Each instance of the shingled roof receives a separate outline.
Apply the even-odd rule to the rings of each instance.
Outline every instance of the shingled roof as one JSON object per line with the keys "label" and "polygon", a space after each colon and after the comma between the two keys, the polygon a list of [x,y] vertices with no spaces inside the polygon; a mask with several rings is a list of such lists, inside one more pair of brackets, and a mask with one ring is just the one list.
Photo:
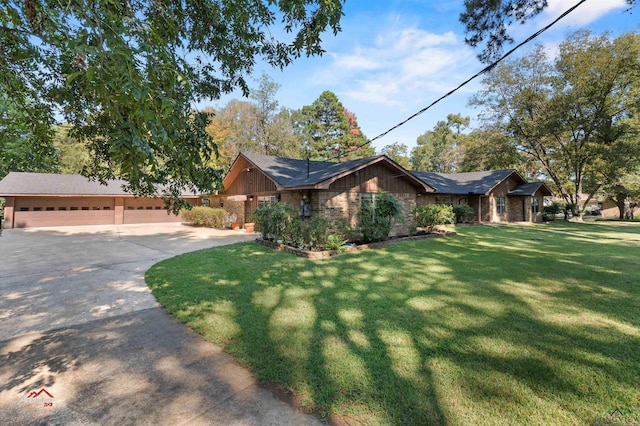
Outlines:
{"label": "shingled roof", "polygon": [[486,195],[497,185],[512,174],[520,175],[514,170],[509,169],[505,170],[487,171],[447,174],[431,172],[421,172],[417,171],[411,172],[417,177],[434,188],[437,193],[442,193],[460,195],[465,195],[469,194],[478,195]]}
{"label": "shingled roof", "polygon": [[309,188],[326,186],[341,177],[378,162],[383,162],[402,173],[405,178],[428,191],[432,191],[430,185],[409,173],[396,163],[384,155],[340,162],[335,162],[293,159],[266,155],[249,152],[241,152],[234,162],[234,166],[241,156],[259,169],[281,189]]}
{"label": "shingled roof", "polygon": [[[4,179],[0,180],[0,196],[33,195],[48,195],[85,196],[89,195],[100,196],[132,196],[132,194],[125,191],[122,186],[127,182],[120,180],[109,180],[105,186],[97,181],[92,181],[85,177],[80,175],[21,172],[10,172]],[[182,196],[195,196],[196,194],[184,192]]]}
{"label": "shingled roof", "polygon": [[551,190],[547,186],[547,185],[542,182],[529,182],[531,183],[526,183],[518,186],[509,192],[509,195],[529,196],[533,196],[540,188],[543,188],[544,195],[551,196],[552,194]]}
{"label": "shingled roof", "polygon": [[314,185],[341,174],[352,169],[357,168],[372,161],[376,157],[372,157],[341,162],[314,161],[310,160],[293,159],[271,156],[247,152],[243,152],[243,155],[252,163],[261,170],[269,177],[283,187],[288,187]]}

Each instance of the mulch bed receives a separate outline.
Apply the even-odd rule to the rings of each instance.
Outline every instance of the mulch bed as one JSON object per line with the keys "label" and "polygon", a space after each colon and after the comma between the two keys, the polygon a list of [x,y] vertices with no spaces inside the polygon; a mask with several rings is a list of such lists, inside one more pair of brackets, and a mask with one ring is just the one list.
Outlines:
{"label": "mulch bed", "polygon": [[334,256],[339,254],[370,249],[377,249],[401,242],[418,240],[456,235],[456,232],[450,231],[442,231],[419,235],[397,237],[393,237],[387,240],[383,241],[365,244],[350,244],[345,246],[345,250],[341,252],[337,250],[313,251],[305,250],[275,242],[256,238],[256,242],[275,250],[281,251],[310,259],[324,258]]}

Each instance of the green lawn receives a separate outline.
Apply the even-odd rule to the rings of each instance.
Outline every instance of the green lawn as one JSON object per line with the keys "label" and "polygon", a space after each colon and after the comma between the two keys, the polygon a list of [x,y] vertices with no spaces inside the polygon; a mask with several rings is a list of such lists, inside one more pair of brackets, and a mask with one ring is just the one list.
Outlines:
{"label": "green lawn", "polygon": [[253,242],[187,254],[161,262],[148,271],[146,279],[160,303],[182,321],[248,366],[262,382],[278,383],[295,394],[304,409],[349,424],[462,424],[586,424],[616,408],[640,418],[640,225],[607,223],[593,224],[558,223],[553,225],[482,227],[460,227],[455,237],[400,243],[384,249],[346,254],[328,259],[311,261],[272,251]]}

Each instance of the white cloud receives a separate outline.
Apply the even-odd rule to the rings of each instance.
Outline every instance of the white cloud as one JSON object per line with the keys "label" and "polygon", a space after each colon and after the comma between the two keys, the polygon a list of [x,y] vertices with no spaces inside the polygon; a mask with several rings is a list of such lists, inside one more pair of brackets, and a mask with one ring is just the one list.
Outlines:
{"label": "white cloud", "polygon": [[[397,108],[402,106],[413,107],[412,102],[416,97],[429,98],[433,87],[451,86],[453,80],[462,80],[459,70],[467,68],[471,61],[475,61],[471,49],[465,46],[462,40],[450,31],[440,34],[428,32],[415,26],[398,28],[399,23],[395,22],[391,28],[384,29],[370,39],[368,45],[365,37],[357,46],[342,52],[335,51],[330,54],[333,59],[330,65],[315,73],[312,77],[319,83],[325,86],[331,84],[338,87],[333,89],[357,101]],[[434,99],[442,93],[433,93]]]}
{"label": "white cloud", "polygon": [[[626,0],[592,0],[584,3],[577,8],[563,19],[564,25],[587,25],[602,17],[610,12],[628,7]],[[549,0],[547,8],[544,13],[548,16],[554,18],[570,8],[575,4],[576,0]]]}

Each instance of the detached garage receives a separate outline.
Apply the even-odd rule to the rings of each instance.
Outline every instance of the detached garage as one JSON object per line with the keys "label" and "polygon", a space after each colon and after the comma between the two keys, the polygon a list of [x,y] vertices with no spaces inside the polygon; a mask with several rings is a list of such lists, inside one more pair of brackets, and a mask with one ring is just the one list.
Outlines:
{"label": "detached garage", "polygon": [[[162,198],[136,197],[122,190],[123,181],[109,181],[106,186],[78,175],[12,172],[0,181],[0,196],[6,199],[3,228],[85,225],[178,222],[182,219],[166,211]],[[193,205],[201,205],[201,198],[195,194],[183,194],[183,198]]]}

